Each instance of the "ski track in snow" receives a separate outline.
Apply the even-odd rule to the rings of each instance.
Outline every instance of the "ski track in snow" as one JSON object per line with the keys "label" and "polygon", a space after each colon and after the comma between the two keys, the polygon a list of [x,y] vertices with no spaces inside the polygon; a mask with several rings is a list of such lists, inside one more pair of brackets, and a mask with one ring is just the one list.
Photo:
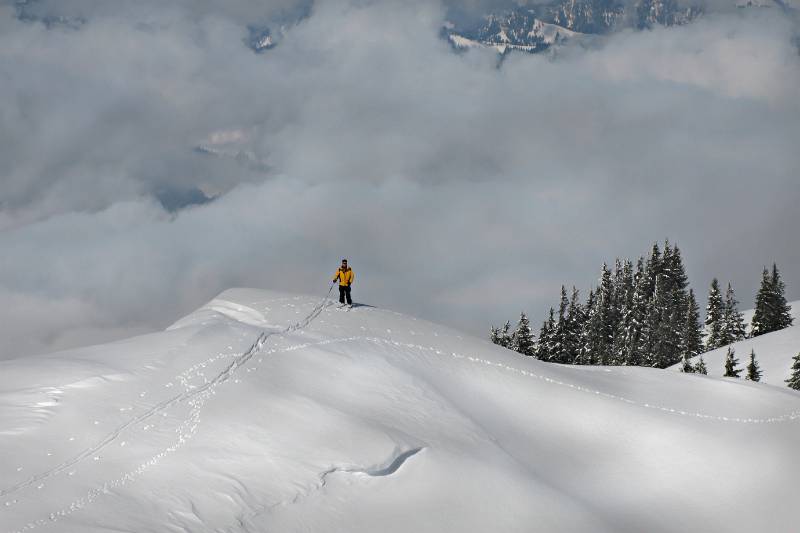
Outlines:
{"label": "ski track in snow", "polygon": [[[123,432],[178,403],[188,401],[192,408],[187,419],[183,420],[176,430],[180,434],[177,441],[131,471],[113,480],[104,482],[99,488],[92,489],[84,496],[75,500],[68,506],[57,511],[48,513],[46,519],[42,518],[30,522],[12,533],[22,533],[44,525],[51,524],[96,500],[100,495],[109,493],[111,489],[123,486],[163,459],[167,455],[175,452],[187,442],[196,432],[199,424],[201,408],[207,399],[215,393],[216,387],[232,378],[239,368],[246,365],[255,355],[259,353],[268,339],[274,336],[283,336],[308,327],[331,303],[329,297],[333,288],[332,284],[326,295],[305,318],[276,332],[262,332],[250,348],[244,353],[236,356],[233,361],[214,377],[198,387],[189,385],[187,381],[183,381],[185,391],[159,403],[137,416],[126,421],[93,446],[85,449],[70,459],[52,468],[39,473],[13,486],[0,490],[0,497],[7,497],[38,483],[37,489],[41,490],[45,486],[42,482],[75,466],[89,457],[99,460],[98,453],[120,437]],[[15,499],[6,502],[3,507],[7,508],[19,502]],[[198,364],[179,374],[179,376],[189,374]],[[182,433],[183,428],[190,424],[188,433]]]}
{"label": "ski track in snow", "polygon": [[[89,491],[63,508],[32,521],[10,533],[21,533],[51,524],[85,507],[113,489],[122,487],[136,479],[167,456],[177,451],[196,434],[201,420],[200,415],[205,402],[216,393],[216,387],[230,380],[240,368],[245,367],[258,353],[262,356],[247,372],[257,370],[265,356],[287,353],[313,347],[356,342],[366,342],[389,347],[415,350],[496,369],[579,392],[617,401],[636,407],[655,410],[673,415],[726,423],[747,424],[781,423],[800,419],[800,409],[784,414],[763,418],[728,416],[689,411],[635,400],[560,380],[503,363],[452,351],[448,352],[433,346],[401,342],[383,337],[359,335],[294,344],[286,347],[261,351],[269,338],[276,336],[284,336],[307,327],[334,303],[329,298],[332,286],[325,298],[302,320],[275,332],[262,332],[247,351],[237,355],[221,353],[195,364],[178,374],[177,379],[185,389],[182,393],[167,399],[123,423],[96,444],[54,467],[0,491],[0,497],[7,497],[38,483],[37,489],[42,489],[45,480],[68,470],[90,457],[99,458],[97,454],[120,437],[123,432],[181,402],[187,402],[191,408],[188,415],[175,430],[179,437],[172,444],[142,463],[136,468]],[[372,476],[390,475],[401,466],[407,458],[419,452],[423,448],[416,448],[403,453],[382,471],[373,473],[363,469],[334,468],[320,474],[323,485],[326,476],[334,472],[363,473]],[[219,360],[233,356],[233,361],[213,378],[198,386],[190,384],[192,377],[205,377],[198,371]],[[0,510],[18,503],[17,498],[5,502]],[[293,300],[297,298],[284,298],[280,301]],[[219,313],[218,309],[207,309]]]}

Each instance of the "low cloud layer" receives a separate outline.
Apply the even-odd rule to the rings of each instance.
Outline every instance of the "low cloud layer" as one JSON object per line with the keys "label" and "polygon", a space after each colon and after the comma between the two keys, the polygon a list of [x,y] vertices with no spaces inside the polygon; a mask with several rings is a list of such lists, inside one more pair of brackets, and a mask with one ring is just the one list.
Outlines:
{"label": "low cloud layer", "polygon": [[[591,47],[567,47],[554,56],[511,54],[500,65],[494,52],[479,50],[457,55],[438,34],[449,7],[429,2],[321,1],[314,3],[204,2],[201,8],[178,1],[116,11],[95,2],[40,2],[23,22],[18,9],[0,4],[0,336],[0,359],[112,339],[161,328],[230,286],[252,286],[319,294],[341,257],[348,256],[357,272],[356,300],[394,308],[479,334],[525,308],[539,321],[563,282],[587,289],[604,259],[642,254],[653,240],[669,237],[681,244],[695,288],[702,293],[713,275],[732,280],[745,306],[752,299],[763,263],[779,261],[792,297],[800,297],[799,210],[800,67],[793,18],[775,9],[706,17],[686,27],[619,33]],[[245,45],[250,20],[260,24],[303,11],[276,48],[258,55]],[[217,200],[173,213],[158,201],[164,190],[179,196],[198,191]],[[83,18],[78,26],[30,20],[50,14]]]}

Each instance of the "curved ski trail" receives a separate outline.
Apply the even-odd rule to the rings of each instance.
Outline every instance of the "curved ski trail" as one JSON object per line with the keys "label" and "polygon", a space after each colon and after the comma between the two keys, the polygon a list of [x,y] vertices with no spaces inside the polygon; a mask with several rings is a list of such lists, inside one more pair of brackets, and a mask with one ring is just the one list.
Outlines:
{"label": "curved ski trail", "polygon": [[190,400],[199,396],[227,381],[235,374],[237,370],[248,363],[255,354],[259,353],[269,338],[276,336],[282,336],[308,327],[322,312],[330,303],[329,297],[333,288],[332,284],[326,295],[312,310],[308,315],[301,320],[286,327],[282,330],[274,332],[262,332],[247,351],[238,356],[212,379],[200,386],[183,392],[165,400],[120,425],[92,446],[85,449],[71,458],[47,470],[41,472],[5,489],[0,489],[0,497],[5,497],[15,493],[22,489],[43,481],[68,469],[95,454],[116,440],[128,428],[142,422],[176,404]]}

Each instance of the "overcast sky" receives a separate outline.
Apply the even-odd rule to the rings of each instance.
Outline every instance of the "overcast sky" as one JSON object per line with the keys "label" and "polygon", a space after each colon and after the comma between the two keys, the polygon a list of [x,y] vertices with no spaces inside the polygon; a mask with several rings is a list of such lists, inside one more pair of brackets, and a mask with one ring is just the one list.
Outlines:
{"label": "overcast sky", "polygon": [[[449,7],[430,1],[319,0],[315,2],[235,0],[114,2],[87,0],[45,0],[30,4],[23,21],[11,2],[0,6],[0,359],[105,341],[163,328],[227,288],[239,285],[322,295],[341,257],[348,256],[356,272],[355,300],[406,312],[478,334],[526,309],[537,323],[556,300],[562,282],[585,290],[596,282],[602,261],[645,253],[654,240],[670,239],[680,244],[694,289],[704,296],[712,276],[732,281],[744,308],[750,307],[763,265],[778,261],[792,299],[800,298],[800,149],[800,62],[793,19],[776,8],[707,16],[686,27],[619,33],[591,47],[566,47],[555,56],[512,54],[501,63],[491,50],[456,54],[438,34]],[[246,46],[248,27],[301,18],[274,49],[258,55]],[[169,213],[157,199],[190,194],[199,189],[216,201]],[[38,22],[57,15],[66,23]]]}

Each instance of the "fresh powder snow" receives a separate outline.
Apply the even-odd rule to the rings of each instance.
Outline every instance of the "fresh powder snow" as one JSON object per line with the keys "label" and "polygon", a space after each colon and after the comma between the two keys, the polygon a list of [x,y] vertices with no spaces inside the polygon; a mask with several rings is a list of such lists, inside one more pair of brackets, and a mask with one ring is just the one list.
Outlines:
{"label": "fresh powder snow", "polygon": [[[234,288],[164,331],[110,344],[0,363],[0,533],[31,531],[54,532],[351,532],[709,532],[796,531],[796,489],[800,468],[800,393],[770,385],[645,368],[564,366],[543,363],[423,320],[364,305],[345,311],[319,297]],[[757,352],[766,364],[767,348]]]}

